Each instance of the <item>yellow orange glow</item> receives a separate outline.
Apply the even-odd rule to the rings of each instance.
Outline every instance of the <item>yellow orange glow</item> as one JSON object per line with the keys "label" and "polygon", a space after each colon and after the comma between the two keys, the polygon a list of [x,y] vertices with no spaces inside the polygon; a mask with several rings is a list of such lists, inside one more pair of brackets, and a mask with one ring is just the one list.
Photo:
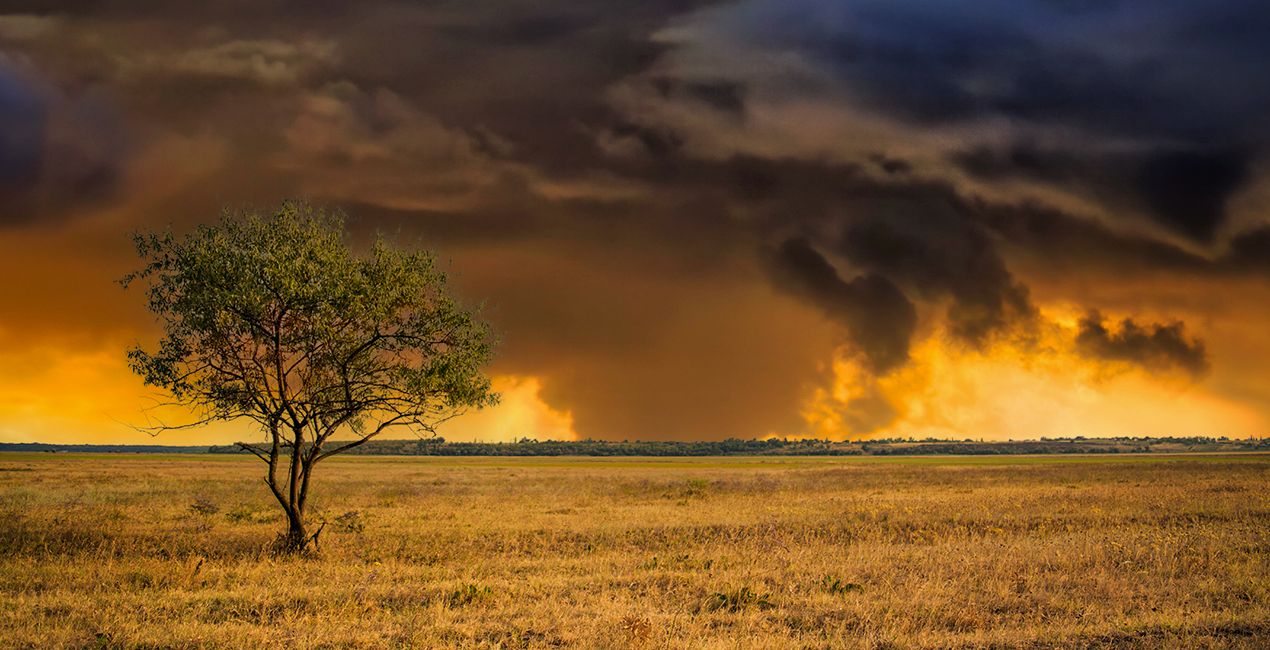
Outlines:
{"label": "yellow orange glow", "polygon": [[[844,355],[829,362],[831,381],[811,391],[802,408],[805,431],[773,431],[777,436],[798,435],[837,439],[893,437],[999,439],[1071,436],[1170,435],[1254,436],[1266,431],[1267,420],[1258,408],[1227,398],[1210,382],[1084,358],[1071,347],[1079,311],[1056,305],[1043,314],[1048,329],[1021,339],[1000,341],[984,350],[969,349],[936,332],[914,345],[910,364],[881,378],[870,376]],[[127,368],[122,353],[127,344],[118,340],[98,349],[80,350],[54,344],[0,347],[0,365],[8,370],[0,380],[0,442],[24,442],[199,445],[228,443],[257,436],[249,421],[231,422],[153,437],[134,428],[158,422],[175,424],[190,420],[190,413],[155,407],[164,396],[144,386]],[[579,439],[572,413],[549,404],[543,397],[543,378],[506,374],[493,377],[494,388],[502,394],[502,404],[444,423],[437,432],[452,441],[508,441],[523,437],[560,440]],[[404,430],[390,437],[408,437]]]}
{"label": "yellow orange glow", "polygon": [[1073,315],[1060,308],[1044,314],[1051,328],[1028,340],[999,342],[985,350],[970,350],[936,333],[914,347],[910,364],[882,378],[871,377],[847,357],[832,361],[832,383],[813,391],[802,413],[812,436],[836,439],[915,437],[993,439],[1084,436],[1204,435],[1242,437],[1264,432],[1266,421],[1256,410],[1224,398],[1185,377],[1154,373],[1122,364],[1090,360],[1070,349],[1076,323]]}
{"label": "yellow orange glow", "polygon": [[554,409],[539,396],[543,386],[539,378],[504,375],[494,377],[492,381],[494,390],[500,393],[501,399],[497,406],[468,414],[441,425],[438,430],[439,434],[451,441],[510,441],[525,437],[543,440],[574,440],[578,438],[573,426],[573,418],[571,412]]}
{"label": "yellow orange glow", "polygon": [[[74,352],[51,346],[0,352],[0,364],[7,372],[0,380],[0,442],[207,445],[254,439],[260,435],[248,421],[224,422],[189,430],[166,432],[154,437],[136,428],[160,423],[174,425],[192,421],[191,413],[179,409],[159,407],[164,395],[144,386],[127,368],[122,344],[88,352]],[[466,415],[441,426],[440,433],[455,440],[504,441],[524,437],[574,439],[571,414],[552,409],[539,397],[540,379],[505,375],[493,377],[494,389],[502,393],[502,402],[495,407]],[[409,437],[403,430],[388,437]]]}

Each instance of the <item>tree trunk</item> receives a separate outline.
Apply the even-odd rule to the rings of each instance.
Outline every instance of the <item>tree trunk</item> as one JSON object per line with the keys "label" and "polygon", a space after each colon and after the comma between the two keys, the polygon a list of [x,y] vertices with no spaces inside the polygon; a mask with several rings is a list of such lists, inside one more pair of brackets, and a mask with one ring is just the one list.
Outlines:
{"label": "tree trunk", "polygon": [[302,513],[296,510],[289,510],[288,515],[288,529],[284,537],[281,541],[281,550],[290,554],[301,554],[308,550],[309,543],[313,541],[310,537],[306,528]]}

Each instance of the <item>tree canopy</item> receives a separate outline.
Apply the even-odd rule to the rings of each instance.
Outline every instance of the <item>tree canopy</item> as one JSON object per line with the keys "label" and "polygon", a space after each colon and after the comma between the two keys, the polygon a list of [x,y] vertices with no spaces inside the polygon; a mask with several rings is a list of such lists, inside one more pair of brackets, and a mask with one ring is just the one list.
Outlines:
{"label": "tree canopy", "polygon": [[225,214],[217,224],[200,226],[181,238],[170,232],[138,234],[134,242],[145,267],[124,277],[123,284],[146,283],[149,307],[164,331],[156,350],[135,347],[128,352],[129,365],[149,385],[159,387],[197,414],[193,422],[155,427],[159,430],[184,429],[214,421],[247,418],[257,423],[265,435],[265,444],[239,443],[267,464],[266,483],[289,517],[288,546],[302,550],[310,541],[303,522],[311,469],[320,461],[365,443],[387,430],[402,427],[425,433],[464,410],[493,404],[498,400],[481,368],[492,358],[493,340],[490,328],[448,294],[445,276],[429,252],[401,250],[378,237],[365,255],[356,255],[347,243],[343,215],[299,202],[286,202],[273,214]]}

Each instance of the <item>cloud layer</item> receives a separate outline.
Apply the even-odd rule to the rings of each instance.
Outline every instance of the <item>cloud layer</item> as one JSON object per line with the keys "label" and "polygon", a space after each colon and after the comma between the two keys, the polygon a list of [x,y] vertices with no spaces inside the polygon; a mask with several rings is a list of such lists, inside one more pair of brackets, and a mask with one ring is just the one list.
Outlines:
{"label": "cloud layer", "polygon": [[[1064,359],[1063,363],[1173,377],[1270,417],[1270,393],[1230,351],[1261,349],[1251,337],[1270,264],[1269,200],[1270,92],[1262,80],[1270,12],[1253,1],[1014,2],[763,0],[724,2],[359,2],[279,6],[213,0],[196,6],[165,3],[33,2],[24,14],[0,16],[0,272],[40,279],[0,294],[0,345],[106,349],[122,338],[149,335],[143,311],[117,306],[109,281],[129,266],[127,231],[213,219],[222,206],[267,205],[295,194],[346,207],[362,235],[376,229],[443,251],[463,292],[482,300],[506,341],[496,372],[518,378],[547,413],[567,413],[577,435],[614,438],[715,437],[808,433],[809,403],[835,411],[836,435],[865,435],[913,416],[914,376],[937,372],[937,359]],[[829,391],[845,375],[857,385],[834,399]]]}

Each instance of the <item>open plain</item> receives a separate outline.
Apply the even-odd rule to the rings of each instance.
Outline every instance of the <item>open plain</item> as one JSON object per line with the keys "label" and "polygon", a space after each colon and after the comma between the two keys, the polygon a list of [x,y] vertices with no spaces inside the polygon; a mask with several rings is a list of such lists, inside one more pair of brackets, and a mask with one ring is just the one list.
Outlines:
{"label": "open plain", "polygon": [[269,548],[284,522],[262,481],[261,463],[246,456],[38,454],[0,454],[0,636],[5,647],[577,647],[746,648],[913,647],[1265,647],[1270,633],[1270,456],[1258,454],[1034,457],[584,459],[580,458],[337,458],[317,471],[314,521],[326,521],[316,557],[276,558]]}

